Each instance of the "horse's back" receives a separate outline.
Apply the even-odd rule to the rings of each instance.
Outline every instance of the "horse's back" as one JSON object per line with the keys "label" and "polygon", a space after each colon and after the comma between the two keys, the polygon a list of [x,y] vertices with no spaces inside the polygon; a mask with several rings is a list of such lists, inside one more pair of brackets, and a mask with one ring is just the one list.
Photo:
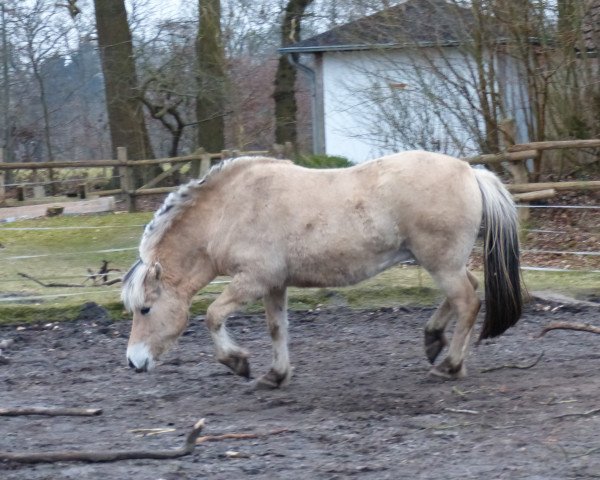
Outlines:
{"label": "horse's back", "polygon": [[281,282],[299,285],[337,285],[357,282],[401,261],[414,257],[423,263],[433,262],[445,249],[454,250],[454,246],[472,242],[481,221],[481,200],[476,181],[469,165],[453,157],[425,152],[407,152],[385,157],[348,168],[319,170],[303,168],[287,162],[249,162],[225,189],[223,203],[229,222],[220,222],[218,254],[226,257],[229,268],[238,268],[246,262],[254,263],[253,267],[279,277]]}

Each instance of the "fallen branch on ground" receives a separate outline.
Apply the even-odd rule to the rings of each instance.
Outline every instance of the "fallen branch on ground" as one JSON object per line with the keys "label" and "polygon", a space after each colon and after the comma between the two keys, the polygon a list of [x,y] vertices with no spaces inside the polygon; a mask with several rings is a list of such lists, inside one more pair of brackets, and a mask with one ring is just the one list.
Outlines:
{"label": "fallen branch on ground", "polygon": [[110,286],[123,281],[121,277],[108,280],[108,272],[121,271],[118,269],[107,269],[105,264],[96,274],[90,269],[88,269],[89,274],[82,284],[54,282],[46,283],[26,273],[18,272],[18,275],[22,277],[30,280],[45,288],[78,288],[85,287],[85,281],[92,279],[92,286]]}
{"label": "fallen branch on ground", "polygon": [[276,435],[289,432],[289,429],[278,429],[267,432],[261,433],[230,433],[218,435],[210,435],[199,437],[196,441],[197,444],[213,441],[218,441],[232,439],[254,439],[270,435]]}
{"label": "fallen branch on ground", "polygon": [[575,413],[568,413],[564,414],[554,417],[555,418],[577,417],[583,417],[592,416],[598,413],[600,413],[600,408],[596,408],[585,412]]}
{"label": "fallen branch on ground", "polygon": [[121,278],[116,278],[112,280],[108,281],[108,276],[110,272],[121,272],[121,270],[116,268],[108,268],[109,261],[105,260],[102,260],[102,264],[99,270],[96,272],[89,268],[87,269],[88,273],[88,277],[84,280],[84,284],[88,280],[92,280],[92,284],[95,286],[99,285],[106,286],[123,281]]}
{"label": "fallen branch on ground", "polygon": [[537,365],[543,356],[544,352],[541,352],[534,362],[525,365],[519,364],[506,364],[499,366],[482,369],[480,371],[481,373],[485,373],[502,369],[506,368],[511,369],[528,369],[532,368]]}
{"label": "fallen branch on ground", "polygon": [[446,408],[444,410],[449,412],[456,413],[469,414],[474,415],[478,415],[479,413],[478,411],[474,410],[466,409]]}
{"label": "fallen branch on ground", "polygon": [[39,285],[47,288],[50,287],[58,287],[62,288],[69,287],[69,288],[74,287],[82,287],[85,285],[81,284],[59,283],[55,282],[45,283],[25,273],[19,272],[18,271],[18,275],[27,279],[31,280]]}
{"label": "fallen branch on ground", "polygon": [[21,407],[17,408],[0,408],[0,416],[16,416],[35,415],[58,416],[93,416],[100,415],[103,411],[99,409],[69,408],[43,407]]}
{"label": "fallen branch on ground", "polygon": [[138,435],[147,436],[157,435],[165,433],[171,433],[177,430],[174,428],[141,428],[137,429],[128,430],[128,432]]}
{"label": "fallen branch on ground", "polygon": [[39,453],[22,453],[0,452],[0,460],[22,463],[49,463],[65,461],[102,462],[108,462],[133,459],[169,459],[178,458],[190,454],[195,448],[197,439],[204,426],[204,419],[202,419],[195,424],[193,428],[187,436],[184,445],[178,449],[151,451],[147,450],[117,451],[71,451]]}
{"label": "fallen branch on ground", "polygon": [[569,322],[555,321],[557,322],[552,322],[545,327],[543,329],[539,335],[539,338],[543,336],[548,332],[552,330],[561,329],[583,331],[591,333],[600,334],[600,327],[592,325],[587,323],[575,322]]}

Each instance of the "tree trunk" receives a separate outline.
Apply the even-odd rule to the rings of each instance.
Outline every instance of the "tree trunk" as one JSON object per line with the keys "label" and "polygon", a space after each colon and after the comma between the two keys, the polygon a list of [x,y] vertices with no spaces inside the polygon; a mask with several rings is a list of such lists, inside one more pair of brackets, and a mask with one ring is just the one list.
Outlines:
{"label": "tree trunk", "polygon": [[[134,160],[153,158],[153,153],[145,123],[142,105],[139,99],[137,84],[137,79],[131,34],[128,23],[124,0],[94,0],[98,41],[101,55],[110,132],[114,159],[117,147],[126,147],[128,158]],[[138,168],[135,174],[135,182],[138,187],[151,177],[153,173],[151,168],[144,169]]]}
{"label": "tree trunk", "polygon": [[[297,104],[295,96],[296,70],[284,54],[279,59],[275,80],[275,91],[273,97],[275,101],[275,137],[276,143],[283,144],[290,141],[297,149],[297,126],[296,122]],[[311,4],[313,0],[289,0],[286,9],[281,31],[281,46],[283,47],[299,41],[301,21],[307,7]]]}
{"label": "tree trunk", "polygon": [[199,0],[199,26],[196,44],[196,50],[198,62],[198,86],[197,103],[198,141],[199,145],[209,152],[219,152],[224,149],[225,140],[224,135],[225,95],[225,62],[220,23],[221,11],[220,0]]}

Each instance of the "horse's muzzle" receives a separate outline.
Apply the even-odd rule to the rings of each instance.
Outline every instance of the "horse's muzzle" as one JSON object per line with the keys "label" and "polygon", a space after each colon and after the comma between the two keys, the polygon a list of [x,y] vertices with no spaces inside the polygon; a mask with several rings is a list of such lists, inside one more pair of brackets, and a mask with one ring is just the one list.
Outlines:
{"label": "horse's muzzle", "polygon": [[151,371],[155,364],[153,357],[147,346],[143,343],[138,343],[128,347],[127,352],[127,357],[128,365],[138,373]]}
{"label": "horse's muzzle", "polygon": [[146,362],[140,367],[136,366],[130,359],[128,359],[128,363],[130,368],[134,369],[136,373],[138,373],[147,372],[148,368],[148,362]]}

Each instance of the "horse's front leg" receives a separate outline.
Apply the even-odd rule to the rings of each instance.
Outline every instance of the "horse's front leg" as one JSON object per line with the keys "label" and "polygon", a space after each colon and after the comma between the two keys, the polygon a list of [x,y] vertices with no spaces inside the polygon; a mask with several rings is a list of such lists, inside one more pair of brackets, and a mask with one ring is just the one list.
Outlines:
{"label": "horse's front leg", "polygon": [[268,329],[272,339],[273,347],[273,356],[271,368],[267,373],[258,379],[257,383],[257,387],[262,388],[277,388],[286,385],[290,380],[292,373],[292,369],[289,362],[288,341],[287,295],[285,286],[284,288],[273,289],[263,298]]}
{"label": "horse's front leg", "polygon": [[212,337],[215,347],[217,360],[228,367],[235,373],[246,378],[250,378],[250,369],[247,351],[238,346],[228,333],[225,324],[226,318],[249,302],[259,298],[264,294],[251,282],[246,280],[241,276],[236,276],[213,303],[208,307],[206,315],[206,324]]}

